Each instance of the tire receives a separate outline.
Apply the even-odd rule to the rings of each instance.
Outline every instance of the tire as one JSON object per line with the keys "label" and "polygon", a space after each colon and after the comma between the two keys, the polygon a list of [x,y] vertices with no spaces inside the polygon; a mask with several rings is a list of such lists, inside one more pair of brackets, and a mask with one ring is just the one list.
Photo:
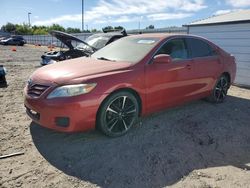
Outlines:
{"label": "tire", "polygon": [[223,75],[217,80],[217,81],[211,95],[207,98],[207,100],[213,103],[220,103],[224,102],[224,101],[226,98],[228,90],[230,86],[229,80],[227,76]]}
{"label": "tire", "polygon": [[125,91],[121,91],[113,94],[108,97],[103,103],[100,108],[97,117],[97,127],[106,135],[112,137],[118,137],[123,135],[127,133],[138,119],[139,113],[139,106],[137,98],[132,94],[129,92]]}
{"label": "tire", "polygon": [[23,46],[23,44],[24,43],[20,42],[16,44],[19,46]]}

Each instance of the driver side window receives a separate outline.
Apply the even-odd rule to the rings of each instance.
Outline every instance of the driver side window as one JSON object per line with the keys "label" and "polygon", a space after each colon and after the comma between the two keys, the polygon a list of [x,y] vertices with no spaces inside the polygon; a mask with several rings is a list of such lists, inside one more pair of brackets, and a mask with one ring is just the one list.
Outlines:
{"label": "driver side window", "polygon": [[183,39],[172,39],[163,45],[159,50],[156,55],[163,54],[165,54],[170,55],[173,60],[183,60],[188,58],[188,52],[185,43]]}

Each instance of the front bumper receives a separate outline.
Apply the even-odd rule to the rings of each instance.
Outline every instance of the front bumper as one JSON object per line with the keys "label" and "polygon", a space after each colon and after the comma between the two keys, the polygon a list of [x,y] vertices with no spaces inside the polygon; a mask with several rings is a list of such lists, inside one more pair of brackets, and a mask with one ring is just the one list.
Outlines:
{"label": "front bumper", "polygon": [[96,119],[96,115],[99,107],[102,101],[106,96],[98,96],[87,94],[79,96],[74,97],[53,99],[39,98],[32,98],[25,92],[25,99],[24,104],[26,108],[26,112],[33,121],[42,126],[51,129],[58,131],[65,132],[74,132],[85,131],[90,130],[95,128]]}

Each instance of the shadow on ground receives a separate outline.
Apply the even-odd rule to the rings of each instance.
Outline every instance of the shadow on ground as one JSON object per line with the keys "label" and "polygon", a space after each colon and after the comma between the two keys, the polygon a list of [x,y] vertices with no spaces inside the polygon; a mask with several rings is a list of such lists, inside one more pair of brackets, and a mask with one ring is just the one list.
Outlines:
{"label": "shadow on ground", "polygon": [[241,168],[248,168],[245,164],[250,162],[250,100],[228,96],[226,103],[215,105],[202,101],[198,101],[173,109],[158,113],[142,119],[142,123],[138,124],[126,135],[122,137],[112,139],[104,136],[100,133],[95,131],[87,133],[68,134],[58,133],[48,130],[32,123],[30,127],[31,134],[35,145],[43,157],[52,165],[67,174],[98,185],[102,187],[161,187],[173,184],[180,180],[182,177],[187,175],[195,169],[220,166],[231,165]]}

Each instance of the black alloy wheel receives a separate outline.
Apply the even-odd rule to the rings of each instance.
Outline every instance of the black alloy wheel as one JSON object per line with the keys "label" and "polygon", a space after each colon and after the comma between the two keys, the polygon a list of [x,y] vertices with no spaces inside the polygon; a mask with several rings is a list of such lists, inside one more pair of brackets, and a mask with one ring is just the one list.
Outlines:
{"label": "black alloy wheel", "polygon": [[133,125],[137,120],[139,115],[139,107],[138,102],[135,96],[129,92],[124,91],[113,94],[102,104],[97,119],[98,126],[104,134],[105,134],[112,137],[117,137],[123,135],[128,132]]}
{"label": "black alloy wheel", "polygon": [[228,90],[230,86],[228,78],[224,75],[222,75],[218,80],[213,91],[212,95],[208,98],[209,100],[210,101],[216,103],[222,103],[225,99],[227,95]]}

